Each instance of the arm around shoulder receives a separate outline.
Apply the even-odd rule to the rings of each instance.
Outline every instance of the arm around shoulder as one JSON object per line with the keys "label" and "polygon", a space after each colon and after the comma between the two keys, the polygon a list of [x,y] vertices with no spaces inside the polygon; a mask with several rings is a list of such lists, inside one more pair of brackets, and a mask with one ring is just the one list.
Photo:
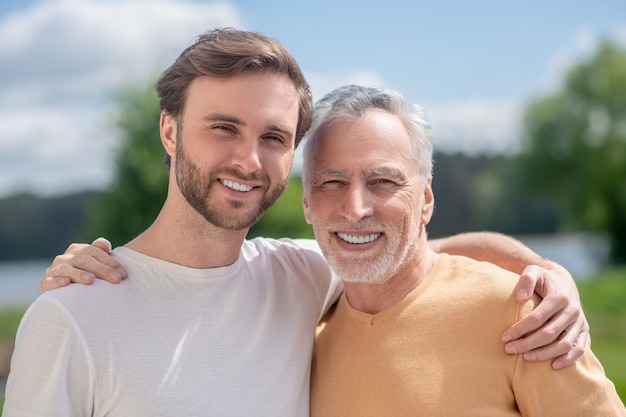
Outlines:
{"label": "arm around shoulder", "polygon": [[493,263],[503,268],[516,273],[521,274],[528,265],[538,265],[544,267],[550,266],[552,262],[537,254],[517,239],[497,232],[485,232],[473,232],[463,233],[443,238],[435,239],[429,241],[431,248],[437,252],[442,252],[469,257],[479,261],[483,261]]}
{"label": "arm around shoulder", "polygon": [[436,251],[466,256],[481,261],[490,262],[520,275],[517,287],[517,297],[520,302],[527,301],[535,292],[543,298],[538,307],[529,315],[513,325],[503,333],[502,339],[506,344],[506,352],[513,354],[524,353],[527,360],[542,360],[553,359],[553,367],[557,369],[571,365],[582,354],[588,338],[589,326],[584,315],[575,281],[566,269],[554,262],[540,256],[515,238],[494,232],[470,232],[430,241],[431,247]]}
{"label": "arm around shoulder", "polygon": [[600,362],[594,354],[588,341],[583,348],[583,352],[576,362],[576,366],[571,366],[556,372],[541,362],[529,362],[519,358],[515,371],[513,381],[513,387],[517,404],[522,415],[529,415],[597,417],[599,416],[626,417],[626,409],[616,390],[615,385],[606,375]]}

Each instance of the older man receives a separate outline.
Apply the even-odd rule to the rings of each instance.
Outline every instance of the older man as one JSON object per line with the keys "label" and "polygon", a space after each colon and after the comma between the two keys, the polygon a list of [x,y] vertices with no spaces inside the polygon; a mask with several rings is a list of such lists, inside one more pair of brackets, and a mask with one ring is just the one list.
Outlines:
{"label": "older man", "polygon": [[434,198],[431,186],[433,141],[429,125],[420,107],[411,105],[395,92],[349,85],[332,92],[316,105],[313,124],[304,151],[304,215],[313,226],[317,241],[332,269],[344,282],[344,295],[324,319],[317,336],[312,370],[311,417],[350,416],[500,416],[626,416],[626,412],[611,382],[605,377],[603,369],[588,347],[576,365],[555,373],[546,362],[531,363],[505,353],[501,347],[499,335],[509,324],[528,314],[539,300],[521,304],[515,297],[516,276],[496,266],[462,257],[436,253],[428,247],[426,228],[433,214]]}

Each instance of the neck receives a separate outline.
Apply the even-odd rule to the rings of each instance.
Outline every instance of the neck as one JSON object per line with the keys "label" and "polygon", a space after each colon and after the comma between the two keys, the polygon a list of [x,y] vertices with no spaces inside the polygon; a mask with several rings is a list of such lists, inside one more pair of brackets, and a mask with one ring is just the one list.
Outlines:
{"label": "neck", "polygon": [[151,226],[147,230],[125,245],[132,249],[152,257],[192,268],[211,268],[227,266],[233,263],[237,260],[248,229],[238,230],[229,230],[217,227],[209,223],[200,215],[190,208],[174,207],[174,203],[168,198],[159,214]]}
{"label": "neck", "polygon": [[399,269],[396,274],[383,284],[374,284],[354,283],[344,282],[345,292],[347,298],[350,304],[354,309],[370,314],[377,314],[392,306],[404,298],[420,284],[432,268],[438,255],[424,245],[420,246],[425,249],[421,251],[421,253]]}

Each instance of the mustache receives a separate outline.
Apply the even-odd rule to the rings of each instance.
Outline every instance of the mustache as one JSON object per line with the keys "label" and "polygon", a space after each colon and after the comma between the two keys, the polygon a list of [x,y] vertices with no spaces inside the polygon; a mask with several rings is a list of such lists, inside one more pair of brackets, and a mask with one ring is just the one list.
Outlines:
{"label": "mustache", "polygon": [[362,231],[383,231],[387,229],[387,227],[379,221],[369,218],[367,219],[363,219],[356,223],[345,222],[337,223],[328,226],[327,229],[334,231],[353,231],[357,232]]}

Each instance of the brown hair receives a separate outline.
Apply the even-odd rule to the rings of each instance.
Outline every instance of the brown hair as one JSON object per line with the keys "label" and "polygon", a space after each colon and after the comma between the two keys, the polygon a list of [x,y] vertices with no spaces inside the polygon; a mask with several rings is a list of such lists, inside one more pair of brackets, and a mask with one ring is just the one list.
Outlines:
{"label": "brown hair", "polygon": [[[299,116],[295,139],[295,148],[299,144],[302,138],[311,125],[313,106],[310,88],[294,58],[281,43],[274,39],[258,33],[229,28],[213,29],[200,35],[194,44],[185,49],[171,66],[163,72],[156,84],[156,89],[160,102],[160,108],[177,118],[183,113],[189,85],[196,78],[201,76],[230,77],[245,71],[262,72],[266,71],[285,75],[291,79],[299,96]],[[169,156],[165,161],[169,166]]]}

